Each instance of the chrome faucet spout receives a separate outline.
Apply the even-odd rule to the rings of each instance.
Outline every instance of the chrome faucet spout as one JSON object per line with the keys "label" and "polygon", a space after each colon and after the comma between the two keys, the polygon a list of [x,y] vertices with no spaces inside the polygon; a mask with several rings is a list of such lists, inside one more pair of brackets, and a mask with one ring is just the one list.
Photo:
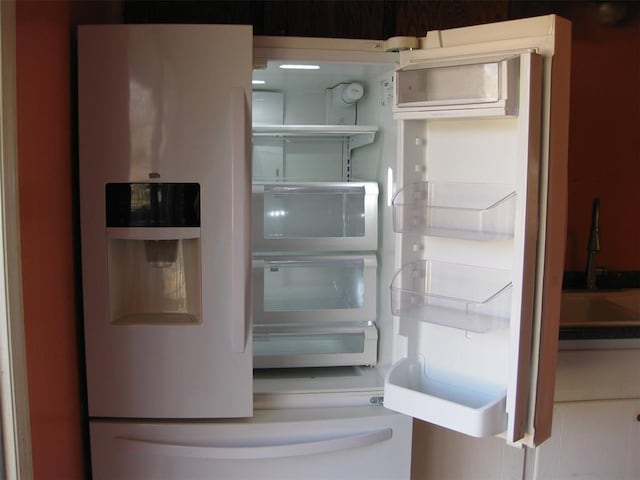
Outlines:
{"label": "chrome faucet spout", "polygon": [[589,238],[587,250],[587,262],[585,271],[586,275],[586,285],[587,289],[592,290],[596,288],[596,276],[597,272],[595,259],[597,254],[600,250],[599,225],[600,205],[600,198],[594,198],[593,201],[591,223],[589,234]]}

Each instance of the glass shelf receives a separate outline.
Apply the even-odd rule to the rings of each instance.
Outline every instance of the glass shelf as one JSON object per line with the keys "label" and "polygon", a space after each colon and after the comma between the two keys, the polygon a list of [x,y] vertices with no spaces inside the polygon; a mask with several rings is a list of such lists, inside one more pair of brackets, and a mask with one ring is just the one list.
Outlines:
{"label": "glass shelf", "polygon": [[516,201],[516,194],[512,186],[499,184],[449,183],[420,182],[407,185],[396,194],[392,202],[394,231],[401,233],[417,233],[425,235],[486,241],[513,239]]}
{"label": "glass shelf", "polygon": [[423,260],[405,265],[393,278],[391,286],[391,308],[394,315],[479,333],[505,328],[509,325],[511,305],[511,290],[510,271],[497,269]]}
{"label": "glass shelf", "polygon": [[346,125],[297,125],[263,124],[254,124],[251,129],[254,137],[288,138],[299,137],[332,137],[337,138],[341,137],[349,139],[349,145],[351,149],[357,148],[372,143],[378,130],[378,126]]}

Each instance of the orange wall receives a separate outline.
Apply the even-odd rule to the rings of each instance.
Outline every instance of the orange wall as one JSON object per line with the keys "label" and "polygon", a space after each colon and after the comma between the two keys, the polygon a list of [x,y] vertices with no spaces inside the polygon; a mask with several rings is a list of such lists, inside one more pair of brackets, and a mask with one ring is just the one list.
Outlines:
{"label": "orange wall", "polygon": [[24,316],[34,474],[37,480],[72,480],[85,478],[78,363],[77,332],[72,200],[73,182],[72,178],[74,151],[72,131],[72,36],[75,24],[101,21],[111,6],[108,2],[35,1],[18,0],[16,4],[16,42],[18,154]]}
{"label": "orange wall", "polygon": [[591,4],[572,6],[569,12],[573,25],[571,97],[569,157],[569,209],[566,264],[567,270],[582,270],[585,266],[592,200],[596,196],[601,198],[600,232],[601,250],[597,257],[597,264],[612,270],[640,270],[640,144],[640,10],[629,22],[617,27],[604,27],[594,20]]}
{"label": "orange wall", "polygon": [[34,471],[35,479],[83,479],[81,420],[78,380],[72,227],[72,207],[70,89],[70,4],[66,2],[34,2],[18,1],[16,5],[18,148],[23,289],[29,395]]}

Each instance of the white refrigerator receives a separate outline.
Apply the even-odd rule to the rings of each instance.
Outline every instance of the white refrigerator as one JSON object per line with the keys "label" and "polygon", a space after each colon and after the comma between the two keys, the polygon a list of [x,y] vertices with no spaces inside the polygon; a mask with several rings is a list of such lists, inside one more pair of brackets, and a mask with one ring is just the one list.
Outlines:
{"label": "white refrigerator", "polygon": [[550,436],[565,230],[570,24],[561,18],[549,16],[428,33],[425,38],[387,41],[253,37],[250,27],[202,25],[120,25],[80,27],[78,36],[80,185],[85,345],[92,470],[95,479],[324,478],[410,478],[412,421],[416,418],[475,437],[503,436],[508,444],[535,446]]}

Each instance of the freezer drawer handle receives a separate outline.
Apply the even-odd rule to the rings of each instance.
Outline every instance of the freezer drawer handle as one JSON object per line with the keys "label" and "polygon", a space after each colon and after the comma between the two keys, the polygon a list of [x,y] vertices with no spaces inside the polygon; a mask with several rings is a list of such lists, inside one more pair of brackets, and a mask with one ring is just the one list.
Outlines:
{"label": "freezer drawer handle", "polygon": [[327,453],[369,446],[391,439],[392,435],[391,427],[339,437],[332,437],[327,439],[270,445],[254,446],[209,446],[167,443],[141,439],[122,437],[115,437],[116,443],[125,450],[161,456],[169,456],[189,458],[225,459],[229,460],[242,459],[263,459],[299,456]]}

